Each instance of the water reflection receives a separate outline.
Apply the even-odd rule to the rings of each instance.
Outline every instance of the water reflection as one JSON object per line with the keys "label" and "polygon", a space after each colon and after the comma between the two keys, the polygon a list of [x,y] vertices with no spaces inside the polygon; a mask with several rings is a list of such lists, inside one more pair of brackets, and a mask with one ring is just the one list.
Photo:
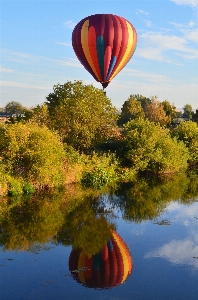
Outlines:
{"label": "water reflection", "polygon": [[177,174],[171,177],[159,178],[153,176],[143,177],[131,183],[123,184],[116,190],[113,200],[114,204],[116,203],[120,209],[122,213],[123,218],[138,223],[144,221],[156,219],[172,201],[177,201],[181,203],[188,204],[193,203],[198,195],[198,176],[195,174],[188,176],[184,173],[180,173],[182,174]]}
{"label": "water reflection", "polygon": [[72,275],[78,282],[91,288],[111,288],[115,286],[119,285],[126,281],[126,280],[132,271],[132,260],[129,249],[123,240],[115,231],[111,231],[111,236],[107,243],[105,243],[101,251],[91,256],[85,255],[82,250],[72,249],[69,259],[69,269]]}
{"label": "water reflection", "polygon": [[191,204],[196,201],[198,194],[198,177],[196,173],[189,176],[185,174],[178,174],[173,177],[160,179],[152,177],[140,178],[136,181],[126,184],[122,184],[115,190],[107,190],[102,192],[92,191],[91,190],[85,191],[78,186],[71,187],[66,191],[51,193],[46,193],[26,200],[22,199],[7,200],[0,202],[0,246],[5,250],[26,250],[31,251],[37,243],[44,244],[50,241],[67,246],[71,245],[76,249],[83,249],[84,254],[91,255],[101,250],[104,244],[110,237],[110,230],[116,230],[116,220],[121,212],[123,218],[129,221],[140,223],[144,221],[157,219],[170,203],[176,203]]}

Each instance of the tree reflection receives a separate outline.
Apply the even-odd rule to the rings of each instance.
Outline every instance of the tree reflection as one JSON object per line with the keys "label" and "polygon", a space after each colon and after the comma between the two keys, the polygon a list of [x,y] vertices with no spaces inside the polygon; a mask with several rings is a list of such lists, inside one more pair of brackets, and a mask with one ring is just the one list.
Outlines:
{"label": "tree reflection", "polygon": [[116,219],[120,210],[124,218],[130,221],[139,223],[143,221],[150,220],[157,218],[171,201],[178,201],[186,204],[190,204],[197,200],[198,194],[198,175],[195,171],[191,171],[187,174],[178,174],[172,177],[156,178],[152,176],[142,177],[131,183],[126,184],[122,184],[114,191],[105,190],[101,191],[84,190],[79,186],[69,186],[66,191],[55,191],[51,194],[49,191],[44,194],[36,195],[29,199],[14,199],[0,202],[0,246],[5,250],[22,250],[34,251],[36,243],[44,244],[49,242],[60,243],[64,245],[72,245],[74,249],[80,249],[84,255],[91,256],[100,251],[104,245],[110,239],[112,230],[116,230]]}
{"label": "tree reflection", "polygon": [[139,223],[147,220],[151,220],[159,216],[166,207],[171,201],[179,201],[185,204],[195,201],[198,194],[198,176],[192,176],[188,177],[187,175],[182,173],[183,174],[177,174],[171,177],[166,177],[162,178],[151,176],[153,177],[143,177],[138,180],[133,182],[129,184],[122,184],[119,189],[115,193],[116,197],[114,196],[112,201],[117,203],[118,207],[120,208],[125,219]]}

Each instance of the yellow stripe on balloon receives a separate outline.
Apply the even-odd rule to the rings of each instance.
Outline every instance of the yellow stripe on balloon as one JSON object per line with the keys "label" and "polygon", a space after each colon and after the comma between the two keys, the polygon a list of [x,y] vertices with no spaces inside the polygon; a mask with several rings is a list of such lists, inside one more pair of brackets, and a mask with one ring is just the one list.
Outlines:
{"label": "yellow stripe on balloon", "polygon": [[100,78],[96,70],[92,59],[91,56],[89,49],[88,40],[88,34],[89,20],[86,20],[83,25],[81,31],[81,41],[83,50],[86,58],[89,64],[89,65],[94,73],[95,75],[98,79],[100,82]]}
{"label": "yellow stripe on balloon", "polygon": [[115,233],[116,232],[111,233],[113,234],[113,238],[114,238],[118,246],[121,253],[122,258],[123,260],[124,270],[124,274],[122,280],[121,284],[122,283],[126,280],[126,279],[129,273],[129,265],[128,258],[126,253],[126,249],[124,248],[127,246],[123,245],[123,244]]}
{"label": "yellow stripe on balloon", "polygon": [[80,254],[78,262],[78,273],[79,271],[78,275],[79,279],[80,279],[81,283],[85,284],[85,279],[84,272],[83,268],[84,269],[85,260],[86,256],[82,254]]}
{"label": "yellow stripe on balloon", "polygon": [[128,40],[128,44],[124,55],[120,63],[113,74],[111,76],[109,80],[110,81],[114,78],[125,65],[127,63],[128,59],[130,56],[132,51],[134,41],[133,29],[130,23],[126,21],[126,23],[128,30],[128,36],[129,34]]}

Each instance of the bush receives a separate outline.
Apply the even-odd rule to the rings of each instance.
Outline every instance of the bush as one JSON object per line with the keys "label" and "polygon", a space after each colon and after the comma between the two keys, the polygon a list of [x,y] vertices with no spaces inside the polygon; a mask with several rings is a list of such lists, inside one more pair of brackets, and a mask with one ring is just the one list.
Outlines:
{"label": "bush", "polygon": [[6,172],[15,177],[20,177],[36,186],[46,186],[50,187],[57,186],[64,182],[64,163],[65,151],[59,137],[56,133],[51,131],[44,126],[40,127],[38,125],[31,123],[24,124],[18,123],[13,124],[8,124],[0,128],[0,156],[2,156],[2,163],[5,167]]}
{"label": "bush", "polygon": [[140,119],[136,120],[133,120],[127,123],[124,128],[125,140],[126,151],[125,155],[129,162],[131,166],[137,170],[142,171],[150,171],[156,173],[171,173],[187,167],[188,151],[183,142],[179,142],[175,139],[172,139],[168,131],[160,126],[155,124],[147,119]]}
{"label": "bush", "polygon": [[85,170],[82,175],[81,181],[82,185],[86,186],[87,187],[99,188],[105,185],[107,185],[117,180],[118,178],[117,172],[119,167],[119,164],[114,154],[106,153],[108,154],[99,154],[93,153],[89,158],[89,160],[87,160],[87,164],[85,166]]}
{"label": "bush", "polygon": [[8,176],[8,193],[6,193],[10,196],[16,197],[16,196],[24,194],[23,193],[23,189],[21,180]]}
{"label": "bush", "polygon": [[172,136],[176,137],[179,140],[184,142],[189,151],[189,162],[198,163],[198,127],[197,123],[190,121],[186,121],[188,122],[181,122],[177,127],[173,129],[172,134]]}

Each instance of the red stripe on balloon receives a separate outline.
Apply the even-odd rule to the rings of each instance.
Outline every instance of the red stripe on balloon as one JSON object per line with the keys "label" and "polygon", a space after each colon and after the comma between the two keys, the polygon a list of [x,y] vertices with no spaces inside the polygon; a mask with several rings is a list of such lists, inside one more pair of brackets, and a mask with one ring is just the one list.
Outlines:
{"label": "red stripe on balloon", "polygon": [[93,15],[89,17],[90,22],[90,26],[93,26],[94,27],[96,31],[96,35],[97,37],[100,36],[104,36],[105,26],[105,15],[103,14],[95,14],[97,15]]}
{"label": "red stripe on balloon", "polygon": [[127,47],[128,43],[128,29],[126,24],[126,20],[121,17],[119,17],[119,20],[121,27],[122,34],[121,45],[120,51],[118,55],[116,63],[111,73],[112,75],[115,72],[121,61],[123,57]]}
{"label": "red stripe on balloon", "polygon": [[105,259],[107,260],[102,260],[101,269],[100,267],[101,281],[101,286],[106,287],[110,286],[109,285],[110,268],[109,264],[110,266],[109,258]]}
{"label": "red stripe on balloon", "polygon": [[92,276],[92,271],[93,257],[88,258],[87,256],[85,260],[85,266],[84,264],[85,269],[84,276],[85,274],[85,278],[86,280],[91,278]]}
{"label": "red stripe on balloon", "polygon": [[97,52],[96,43],[96,38],[97,40],[96,35],[95,29],[92,25],[90,28],[89,26],[88,37],[88,42],[90,54],[95,67],[98,75],[100,79],[101,80],[102,80],[100,72],[100,70],[98,62]]}
{"label": "red stripe on balloon", "polygon": [[102,258],[104,261],[107,260],[108,256],[108,248],[106,243],[103,247],[102,252],[101,250],[102,254]]}
{"label": "red stripe on balloon", "polygon": [[119,248],[116,242],[112,236],[112,240],[111,238],[114,247],[115,253],[117,260],[118,272],[117,276],[116,285],[117,285],[121,284],[124,274],[124,268],[123,259]]}
{"label": "red stripe on balloon", "polygon": [[98,81],[98,80],[94,73],[89,65],[88,61],[87,60],[82,47],[81,34],[81,30],[84,23],[89,18],[85,18],[78,23],[74,29],[72,37],[72,44],[75,52],[79,60],[86,70],[93,76],[96,81]]}
{"label": "red stripe on balloon", "polygon": [[121,48],[122,40],[122,29],[119,18],[120,17],[112,15],[111,18],[112,16],[114,29],[114,35],[116,36],[116,40],[115,38],[113,44],[112,56],[115,56],[117,58],[119,54]]}
{"label": "red stripe on balloon", "polygon": [[114,249],[112,249],[114,250],[109,252],[110,268],[110,274],[109,283],[109,287],[112,287],[116,285],[116,282],[118,274],[118,267],[116,254]]}
{"label": "red stripe on balloon", "polygon": [[70,254],[69,259],[69,270],[72,271],[76,270],[78,267],[78,263],[80,252],[79,250],[73,249]]}

